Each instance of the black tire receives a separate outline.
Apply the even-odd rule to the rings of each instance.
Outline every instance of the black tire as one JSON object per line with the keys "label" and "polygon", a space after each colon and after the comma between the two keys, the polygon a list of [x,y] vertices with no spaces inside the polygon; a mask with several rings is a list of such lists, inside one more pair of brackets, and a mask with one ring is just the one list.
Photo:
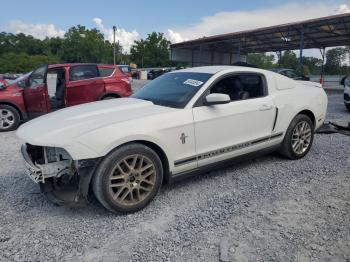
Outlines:
{"label": "black tire", "polygon": [[[299,159],[305,156],[309,151],[312,145],[314,136],[314,126],[312,120],[307,116],[303,114],[299,114],[293,119],[288,128],[283,141],[279,150],[278,151],[280,154],[290,159],[294,160]],[[294,150],[292,145],[292,141],[293,133],[297,126],[303,122],[307,123],[311,129],[311,136],[307,148],[305,148],[305,151],[299,153]]]}
{"label": "black tire", "polygon": [[[100,203],[107,209],[115,213],[128,213],[137,211],[143,208],[151,202],[158,192],[161,186],[163,178],[163,170],[161,161],[156,153],[151,149],[141,144],[133,143],[118,148],[113,151],[104,158],[97,169],[92,180],[92,187],[94,194]],[[151,188],[144,192],[142,191],[141,186],[143,187],[148,184],[142,184],[145,180],[140,173],[132,176],[139,176],[139,179],[144,179],[141,182],[135,179],[131,181],[131,176],[130,172],[126,175],[125,171],[119,173],[119,175],[115,176],[115,172],[119,171],[118,164],[126,163],[122,161],[129,157],[131,158],[136,155],[142,156],[137,165],[143,166],[144,159],[148,161],[148,163],[153,165],[152,169],[154,172],[152,176],[152,184]],[[111,187],[112,181],[117,179],[121,179],[123,181],[115,184],[115,185],[124,184],[117,188]],[[115,200],[119,196],[123,197],[126,192],[127,196],[124,201],[119,199]],[[122,178],[111,179],[111,177],[118,177],[121,176],[125,176]],[[132,203],[137,197],[139,201]],[[140,197],[141,193],[140,192],[144,193],[144,197]],[[136,162],[133,170],[135,170]],[[124,169],[126,167],[120,167]],[[128,179],[124,178],[128,176]]]}
{"label": "black tire", "polygon": [[350,110],[350,104],[345,104],[345,108],[346,107],[349,112]]}
{"label": "black tire", "polygon": [[[2,104],[0,104],[0,132],[4,132],[16,130],[18,127],[20,123],[20,116],[18,110],[13,107],[8,105]],[[11,124],[8,124],[8,122],[3,122],[5,119],[5,117],[7,121],[9,119],[11,120]],[[5,111],[6,112],[11,115],[6,117]]]}

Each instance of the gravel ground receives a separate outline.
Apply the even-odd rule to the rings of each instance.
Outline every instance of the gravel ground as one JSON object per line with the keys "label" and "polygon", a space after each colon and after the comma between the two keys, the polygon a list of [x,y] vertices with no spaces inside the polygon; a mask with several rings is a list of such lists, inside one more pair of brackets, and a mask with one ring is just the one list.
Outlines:
{"label": "gravel ground", "polygon": [[[24,167],[19,151],[20,141],[15,137],[15,133],[0,133],[0,164],[0,261],[175,261],[274,261],[310,261],[314,260],[329,261],[350,261],[350,137],[337,134],[327,135],[317,134],[311,151],[304,159],[297,161],[286,160],[274,154],[262,157],[179,182],[173,185],[164,187],[154,201],[142,211],[127,215],[114,215],[106,211],[95,201],[86,207],[75,209],[54,206],[40,193],[37,185],[24,175]],[[331,93],[329,97],[329,106],[328,119],[350,120],[350,115],[344,109],[341,93]]]}

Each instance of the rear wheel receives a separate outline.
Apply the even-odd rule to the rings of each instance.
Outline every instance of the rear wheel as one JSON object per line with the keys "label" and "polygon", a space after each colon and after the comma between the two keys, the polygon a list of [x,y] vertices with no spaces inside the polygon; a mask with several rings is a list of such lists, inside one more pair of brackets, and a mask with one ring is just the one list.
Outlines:
{"label": "rear wheel", "polygon": [[279,151],[282,155],[290,159],[299,159],[305,156],[309,151],[311,147],[313,141],[314,133],[314,128],[313,124],[311,120],[308,116],[301,114],[295,117],[292,121],[288,128],[283,141],[281,147]]}
{"label": "rear wheel", "polygon": [[157,154],[151,149],[141,144],[136,143],[120,147],[105,157],[97,169],[92,182],[93,191],[96,197],[103,206],[113,212],[117,212],[124,213],[137,211],[145,207],[156,195],[161,185],[163,177],[163,171],[161,162]]}
{"label": "rear wheel", "polygon": [[17,110],[13,107],[8,105],[0,104],[0,132],[11,131],[16,130],[20,122],[20,116]]}

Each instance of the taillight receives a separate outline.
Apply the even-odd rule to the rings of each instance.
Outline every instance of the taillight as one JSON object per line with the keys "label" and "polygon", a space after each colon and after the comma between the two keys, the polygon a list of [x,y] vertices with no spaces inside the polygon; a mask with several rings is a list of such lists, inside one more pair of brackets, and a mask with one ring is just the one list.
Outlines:
{"label": "taillight", "polygon": [[131,78],[121,78],[121,80],[128,84],[131,84],[132,80]]}

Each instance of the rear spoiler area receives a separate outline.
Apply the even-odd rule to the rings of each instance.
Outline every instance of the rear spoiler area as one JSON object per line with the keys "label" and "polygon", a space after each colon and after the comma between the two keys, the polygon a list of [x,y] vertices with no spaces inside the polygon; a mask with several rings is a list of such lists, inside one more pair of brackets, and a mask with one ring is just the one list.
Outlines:
{"label": "rear spoiler area", "polygon": [[300,82],[306,86],[311,87],[315,87],[322,88],[322,84],[317,82],[309,81],[297,81]]}

